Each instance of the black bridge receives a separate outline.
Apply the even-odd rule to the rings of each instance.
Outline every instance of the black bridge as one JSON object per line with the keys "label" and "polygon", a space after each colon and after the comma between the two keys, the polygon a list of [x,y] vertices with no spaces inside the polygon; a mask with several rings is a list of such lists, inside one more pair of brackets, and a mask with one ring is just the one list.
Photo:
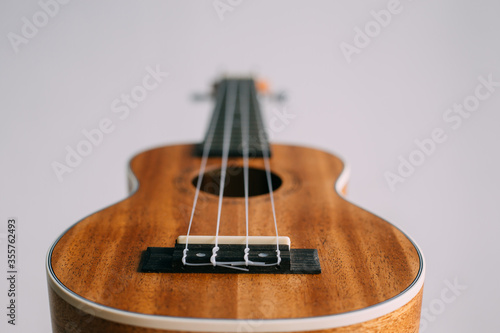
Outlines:
{"label": "black bridge", "polygon": [[[149,247],[143,252],[139,272],[146,273],[208,273],[241,274],[320,274],[321,270],[317,249],[290,249],[290,245],[280,245],[280,265],[276,265],[277,261],[276,244],[250,244],[248,260],[259,264],[245,266],[244,251],[247,245],[241,244],[219,244],[216,259],[216,267],[210,261],[214,244],[189,244],[186,259],[187,266],[182,261],[185,244],[176,243],[175,247]],[[238,263],[232,266],[226,263]]]}

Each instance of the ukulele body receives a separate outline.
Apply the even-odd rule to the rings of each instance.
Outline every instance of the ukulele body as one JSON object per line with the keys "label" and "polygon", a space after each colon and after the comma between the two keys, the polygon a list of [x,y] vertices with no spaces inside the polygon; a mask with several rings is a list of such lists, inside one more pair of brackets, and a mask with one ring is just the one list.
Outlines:
{"label": "ukulele body", "polygon": [[[230,332],[418,332],[425,266],[419,249],[405,234],[388,222],[346,201],[340,193],[345,190],[346,178],[343,162],[339,158],[319,150],[295,146],[273,145],[270,161],[273,172],[282,182],[274,192],[279,234],[290,238],[292,249],[317,249],[321,268],[321,274],[262,274],[142,273],[138,271],[142,253],[149,247],[173,247],[178,236],[186,234],[196,188],[193,182],[199,172],[200,158],[194,154],[195,145],[176,145],[157,148],[142,153],[131,159],[130,168],[135,177],[131,177],[131,195],[120,202],[88,216],[71,227],[54,243],[46,258],[53,331],[58,332]],[[269,194],[249,196],[249,235],[275,236]],[[234,195],[223,199],[220,235],[245,236],[245,199]],[[218,196],[201,190],[191,231],[191,235],[211,235],[215,234]],[[220,168],[220,158],[208,158],[207,172]],[[262,158],[251,158],[250,168],[264,170]],[[229,166],[242,166],[242,158],[230,157]],[[231,187],[231,176],[235,182],[239,179],[228,171],[227,188]]]}

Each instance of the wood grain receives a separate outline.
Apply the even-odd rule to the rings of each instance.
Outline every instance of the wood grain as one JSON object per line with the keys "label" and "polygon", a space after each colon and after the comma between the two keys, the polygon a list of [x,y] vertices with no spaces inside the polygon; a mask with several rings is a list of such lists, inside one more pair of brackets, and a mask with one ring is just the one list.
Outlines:
{"label": "wood grain", "polygon": [[[54,333],[80,333],[85,332],[102,333],[195,333],[186,331],[171,331],[145,328],[117,323],[102,319],[72,306],[59,297],[53,290],[49,288],[49,296],[51,304],[52,316],[52,325]],[[381,317],[361,323],[344,327],[317,331],[307,331],[307,333],[349,333],[353,332],[362,333],[374,332],[407,333],[415,333],[419,331],[419,324],[423,290],[421,290],[409,303],[395,311]],[[247,329],[242,329],[241,332],[251,332],[251,326]]]}
{"label": "wood grain", "polygon": [[[57,279],[71,291],[93,302],[122,310],[147,314],[194,318],[271,319],[284,318],[299,318],[337,314],[360,309],[377,304],[400,294],[416,279],[421,264],[417,250],[402,232],[380,218],[346,201],[335,191],[334,186],[343,168],[343,162],[334,156],[318,150],[292,146],[273,145],[272,169],[283,181],[283,185],[274,192],[280,235],[291,237],[292,248],[317,248],[323,272],[318,275],[278,275],[158,274],[137,272],[141,254],[147,247],[173,247],[177,236],[186,234],[195,189],[191,182],[198,173],[200,159],[192,155],[194,145],[180,145],[159,148],[142,153],[132,160],[131,167],[141,186],[131,197],[81,220],[62,236],[53,249],[50,264]],[[274,235],[269,195],[250,197],[250,235]],[[202,192],[200,196],[191,234],[213,235],[215,230],[218,197]],[[245,235],[243,198],[224,198],[220,235]],[[219,168],[220,158],[210,158],[208,168]],[[262,159],[255,159],[250,161],[252,167],[263,168]],[[242,165],[241,158],[230,158],[230,165]]]}

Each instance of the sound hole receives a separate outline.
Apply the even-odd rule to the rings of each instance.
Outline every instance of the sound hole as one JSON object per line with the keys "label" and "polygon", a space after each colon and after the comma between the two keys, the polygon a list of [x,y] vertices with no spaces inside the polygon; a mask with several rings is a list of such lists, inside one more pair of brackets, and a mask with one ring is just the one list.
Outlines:
{"label": "sound hole", "polygon": [[[244,176],[243,167],[237,166],[228,166],[224,188],[224,197],[244,197]],[[253,168],[249,168],[248,172],[249,186],[248,190],[249,196],[255,196],[269,193],[269,189],[265,170]],[[203,176],[200,190],[218,196],[220,189],[220,183],[221,169],[216,169],[206,172]],[[282,183],[282,179],[275,174],[271,173],[272,190],[274,191],[280,187]],[[192,184],[196,187],[198,181],[198,177],[196,177],[192,180]]]}

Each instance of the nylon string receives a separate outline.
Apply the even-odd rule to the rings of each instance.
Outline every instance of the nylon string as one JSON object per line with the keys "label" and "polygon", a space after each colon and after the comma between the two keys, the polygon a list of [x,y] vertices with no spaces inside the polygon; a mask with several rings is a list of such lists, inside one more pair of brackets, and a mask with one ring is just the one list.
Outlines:
{"label": "nylon string", "polygon": [[215,243],[210,260],[213,266],[217,265],[216,259],[218,249],[219,251],[218,243],[220,224],[225,182],[227,170],[227,166],[233,122],[236,105],[237,81],[230,81],[228,85],[226,100],[226,106],[224,124],[223,144],[222,157],[221,173],[219,187],[219,197]]}
{"label": "nylon string", "polygon": [[[202,155],[202,159],[196,187],[195,196],[193,202],[186,239],[185,249],[183,251],[182,263],[186,266],[187,252],[189,251],[188,246],[190,233],[193,221],[199,194],[201,187],[202,181],[206,166],[214,135],[218,117],[222,108],[223,103],[221,102],[216,105],[213,121],[210,125],[206,140],[203,147]],[[225,90],[220,87],[218,93],[220,95],[216,100],[221,101],[224,94]]]}
{"label": "nylon string", "polygon": [[[250,103],[257,104],[256,97],[251,86],[242,88],[237,86],[239,81],[231,81],[227,85],[224,121],[224,129],[220,184],[215,243],[209,263],[187,263],[188,241],[191,228],[202,179],[213,138],[216,125],[216,120],[212,123],[203,148],[202,162],[198,179],[194,201],[186,239],[186,246],[183,252],[182,262],[184,265],[197,266],[204,266],[208,265],[219,266],[246,271],[249,269],[235,266],[271,266],[280,265],[281,261],[279,246],[279,238],[273,192],[269,158],[269,150],[265,143],[264,138],[261,138],[261,147],[265,166],[266,176],[269,191],[274,224],[276,235],[276,251],[277,259],[276,263],[256,262],[249,260],[249,227],[248,200],[249,196],[248,192],[249,184],[248,176],[249,164],[249,143],[250,139],[249,130],[249,107]],[[237,107],[237,102],[238,88],[244,93],[240,93],[240,110],[242,142],[242,152],[244,169],[245,215],[246,235],[245,240],[244,261],[224,262],[216,262],[217,253],[220,249],[218,245],[220,224],[225,181],[227,172],[227,166],[234,115]],[[214,118],[217,119],[223,103],[219,103]],[[260,114],[256,112],[261,124],[263,123]],[[262,131],[259,135],[266,135]]]}
{"label": "nylon string", "polygon": [[245,264],[248,268],[250,262],[249,259],[249,251],[250,253],[249,244],[249,211],[248,196],[249,198],[248,190],[249,184],[248,180],[249,156],[249,142],[250,138],[249,129],[249,102],[248,89],[251,89],[251,87],[245,87],[242,92],[240,98],[240,110],[242,142],[243,163],[244,167],[243,171],[244,173],[244,184],[245,206],[245,215],[246,237],[245,241],[246,245],[244,252],[244,258]]}
{"label": "nylon string", "polygon": [[[277,260],[276,265],[280,265],[281,261],[280,251],[279,246],[279,238],[277,222],[275,206],[274,200],[272,183],[269,159],[270,153],[269,155],[269,150],[266,144],[265,133],[262,128],[259,133],[263,157],[268,187],[272,209],[273,218],[276,235],[276,248]],[[254,93],[252,97],[252,103],[256,104],[257,108],[257,98]],[[256,114],[259,119],[261,124],[263,123],[260,113],[256,111]],[[255,91],[251,90],[252,93]]]}

